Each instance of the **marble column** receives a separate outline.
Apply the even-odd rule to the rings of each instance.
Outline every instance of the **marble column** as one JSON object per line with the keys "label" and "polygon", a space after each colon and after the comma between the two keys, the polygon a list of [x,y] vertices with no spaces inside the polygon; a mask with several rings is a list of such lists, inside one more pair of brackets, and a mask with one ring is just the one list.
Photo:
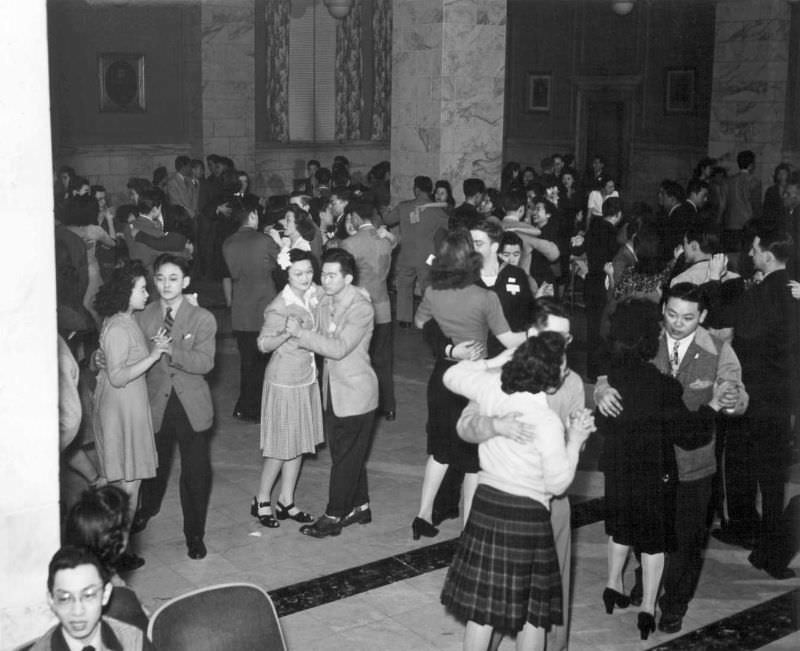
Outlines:
{"label": "marble column", "polygon": [[254,36],[255,6],[254,0],[201,0],[201,31],[202,119],[203,155],[213,153],[230,157],[234,160],[238,168],[252,172],[255,168],[255,64],[254,56],[255,46]]}
{"label": "marble column", "polygon": [[790,6],[787,0],[718,0],[716,7],[716,25],[711,112],[709,131],[709,155],[722,159],[731,169],[737,169],[735,159],[738,151],[749,149],[755,152],[757,171],[766,187],[770,184],[773,169],[782,159],[787,91],[790,17]]}
{"label": "marble column", "polygon": [[59,546],[59,496],[56,316],[52,194],[47,191],[52,172],[46,9],[44,1],[0,4],[0,36],[5,56],[0,59],[0,81],[5,89],[13,89],[13,101],[3,101],[0,137],[9,167],[0,178],[0,213],[6,220],[20,214],[20,199],[24,197],[25,246],[15,237],[0,238],[0,276],[5,280],[0,310],[0,511],[0,649],[11,648],[42,633],[54,619],[45,600],[48,561]]}
{"label": "marble column", "polygon": [[461,182],[467,177],[480,177],[490,186],[498,186],[502,164],[507,0],[393,0],[391,143],[392,195],[395,201],[411,197],[413,177],[420,174],[450,180],[458,201],[461,197]]}

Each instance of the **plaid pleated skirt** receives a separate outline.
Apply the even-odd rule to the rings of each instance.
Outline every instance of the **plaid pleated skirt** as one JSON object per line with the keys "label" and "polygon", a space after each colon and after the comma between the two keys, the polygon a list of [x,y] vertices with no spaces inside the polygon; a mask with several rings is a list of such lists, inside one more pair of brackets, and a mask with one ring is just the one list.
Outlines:
{"label": "plaid pleated skirt", "polygon": [[546,629],[563,623],[561,578],[554,544],[549,511],[541,504],[529,498],[509,494],[481,483],[476,492],[467,524],[461,536],[457,550],[448,572],[441,596],[442,603],[457,619],[491,626],[502,633],[511,634],[519,632],[526,623]]}

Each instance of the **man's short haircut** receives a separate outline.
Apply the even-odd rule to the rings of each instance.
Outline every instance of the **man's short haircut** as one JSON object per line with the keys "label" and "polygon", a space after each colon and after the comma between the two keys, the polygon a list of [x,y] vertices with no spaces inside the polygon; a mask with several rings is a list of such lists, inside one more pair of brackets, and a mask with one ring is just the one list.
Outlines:
{"label": "man's short haircut", "polygon": [[543,196],[537,196],[534,201],[534,206],[541,203],[544,207],[545,213],[551,216],[555,215],[557,211],[557,206]]}
{"label": "man's short haircut", "polygon": [[470,230],[478,230],[485,233],[492,243],[499,243],[503,235],[503,231],[500,225],[495,220],[482,219],[470,226]]}
{"label": "man's short haircut", "polygon": [[353,198],[353,190],[346,186],[335,186],[331,191],[331,198],[335,197],[346,202],[350,202]]}
{"label": "man's short haircut", "polygon": [[331,171],[327,168],[321,167],[316,170],[314,176],[318,183],[326,186],[330,184],[331,178]]}
{"label": "man's short haircut", "polygon": [[520,208],[525,206],[527,197],[524,191],[514,188],[503,194],[501,199],[502,207],[506,214],[518,211]]}
{"label": "man's short haircut", "polygon": [[698,310],[701,311],[707,308],[707,300],[704,292],[700,286],[687,282],[682,282],[671,286],[665,290],[664,299],[665,306],[670,298],[675,298],[681,300],[698,304]]}
{"label": "man's short haircut", "polygon": [[215,163],[220,162],[221,158],[221,157],[216,154],[213,153],[206,156],[206,161],[210,163]]}
{"label": "man's short haircut", "polygon": [[465,197],[469,198],[486,192],[486,187],[483,180],[476,178],[469,178],[463,181],[462,187]]}
{"label": "man's short haircut", "polygon": [[620,197],[609,197],[602,203],[602,217],[608,217],[615,216],[622,211],[622,203]]}
{"label": "man's short haircut", "polygon": [[745,150],[737,153],[737,164],[740,169],[746,169],[755,163],[755,153],[750,150]]}
{"label": "man's short haircut", "polygon": [[531,326],[542,332],[546,328],[548,317],[553,316],[563,318],[569,320],[570,318],[566,308],[556,299],[552,297],[539,297],[534,300],[531,307]]}
{"label": "man's short haircut", "polygon": [[187,156],[181,155],[176,157],[174,165],[177,172],[184,167],[191,165],[191,159]]}
{"label": "man's short haircut", "polygon": [[431,178],[427,176],[416,176],[413,183],[413,187],[421,192],[431,195],[433,191],[433,182]]}
{"label": "man's short haircut", "polygon": [[762,251],[768,251],[772,253],[778,262],[785,264],[794,255],[794,240],[788,232],[775,229],[765,229],[757,233],[759,240],[759,245]]}
{"label": "man's short haircut", "polygon": [[48,573],[47,584],[48,592],[52,594],[56,574],[63,570],[74,569],[82,565],[91,565],[96,568],[104,587],[108,583],[111,577],[109,572],[91,551],[84,547],[66,546],[58,550],[53,556],[48,567]]}
{"label": "man's short haircut", "polygon": [[164,202],[164,194],[160,189],[150,188],[139,193],[139,200],[137,206],[138,213],[142,215],[147,215],[156,207],[162,206]]}
{"label": "man's short haircut", "polygon": [[334,167],[331,173],[332,182],[333,186],[347,186],[350,184],[351,178],[349,171],[346,167],[340,165]]}
{"label": "man's short haircut", "polygon": [[542,171],[552,168],[554,164],[554,157],[550,156],[541,159],[540,163]]}
{"label": "man's short haircut", "polygon": [[349,159],[343,155],[335,155],[333,162],[333,166],[341,165],[345,167],[349,167],[350,163]]}
{"label": "man's short haircut", "polygon": [[152,189],[152,183],[148,179],[137,177],[130,177],[126,185],[127,188],[136,192],[140,195],[146,191]]}
{"label": "man's short haircut", "polygon": [[227,170],[234,170],[235,166],[234,162],[230,157],[220,156],[217,161],[220,164]]}
{"label": "man's short haircut", "polygon": [[357,280],[357,266],[354,256],[349,252],[341,248],[335,247],[326,250],[322,256],[322,264],[329,263],[339,263],[343,275],[352,275],[354,284]]}
{"label": "man's short haircut", "polygon": [[92,196],[99,192],[106,192],[106,190],[105,186],[101,185],[97,184],[99,185],[92,185],[90,189],[90,192]]}
{"label": "man's short haircut", "polygon": [[190,275],[190,266],[189,262],[186,258],[170,253],[165,253],[158,256],[155,260],[153,266],[154,275],[155,273],[156,275],[161,267],[167,264],[172,264],[178,267],[184,276],[189,277]]}
{"label": "man's short haircut", "polygon": [[237,198],[230,203],[232,210],[232,218],[241,225],[246,225],[250,215],[254,212],[258,215],[260,206],[257,197],[251,195],[246,197]]}
{"label": "man's short haircut", "polygon": [[696,223],[690,226],[686,231],[685,236],[687,243],[697,242],[701,251],[706,254],[717,254],[720,250],[720,239],[718,229],[713,222],[705,221],[700,223]]}
{"label": "man's short haircut", "polygon": [[502,236],[500,240],[499,252],[503,252],[504,248],[507,246],[519,246],[522,252],[523,246],[523,242],[519,235],[512,231],[505,231]]}
{"label": "man's short haircut", "polygon": [[700,193],[703,189],[708,190],[710,185],[705,181],[701,180],[697,178],[693,178],[688,182],[686,190],[686,194],[689,195],[696,194]]}
{"label": "man's short haircut", "polygon": [[201,167],[205,170],[205,165],[203,161],[200,159],[191,159],[190,164],[193,169],[198,168],[196,167]]}
{"label": "man's short haircut", "polygon": [[346,214],[356,213],[363,221],[374,223],[376,213],[374,205],[363,201],[356,202],[349,202],[346,210]]}
{"label": "man's short haircut", "polygon": [[318,170],[319,169],[321,168],[321,164],[319,160],[313,159],[309,159],[306,165],[307,168],[311,166],[316,166]]}
{"label": "man's short haircut", "polygon": [[662,189],[665,195],[671,197],[680,203],[685,198],[683,189],[681,185],[675,181],[670,180],[662,183]]}

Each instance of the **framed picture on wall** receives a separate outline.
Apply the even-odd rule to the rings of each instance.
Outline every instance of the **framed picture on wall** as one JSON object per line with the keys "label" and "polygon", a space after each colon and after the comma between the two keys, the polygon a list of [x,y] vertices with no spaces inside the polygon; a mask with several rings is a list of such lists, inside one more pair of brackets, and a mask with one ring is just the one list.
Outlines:
{"label": "framed picture on wall", "polygon": [[100,112],[134,113],[146,111],[145,94],[145,60],[143,55],[139,54],[115,53],[100,53],[98,57],[99,95]]}
{"label": "framed picture on wall", "polygon": [[670,114],[682,114],[694,112],[695,108],[695,69],[691,68],[667,68],[665,71],[665,113]]}
{"label": "framed picture on wall", "polygon": [[527,84],[527,111],[532,112],[549,112],[551,108],[551,85],[552,75],[548,73],[529,72]]}

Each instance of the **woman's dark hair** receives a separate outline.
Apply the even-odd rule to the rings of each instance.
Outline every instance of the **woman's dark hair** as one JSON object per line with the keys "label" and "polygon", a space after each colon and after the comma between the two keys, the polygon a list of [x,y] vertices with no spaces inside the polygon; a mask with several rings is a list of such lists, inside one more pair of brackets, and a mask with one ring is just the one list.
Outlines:
{"label": "woman's dark hair", "polygon": [[125,534],[127,527],[129,496],[117,486],[107,485],[100,488],[85,491],[78,502],[73,506],[68,515],[65,526],[64,544],[86,548],[94,554],[106,568],[112,568],[126,546]]}
{"label": "woman's dark hair", "polygon": [[644,274],[656,274],[662,272],[665,266],[667,261],[663,259],[659,234],[655,226],[643,220],[636,220],[637,227],[633,239],[633,245],[637,260],[635,267],[636,272]]}
{"label": "woman's dark hair", "polygon": [[295,227],[302,238],[310,243],[314,238],[316,233],[316,229],[308,212],[299,207],[294,204],[290,204],[285,211],[293,213],[294,219]]}
{"label": "woman's dark hair", "polygon": [[159,186],[168,178],[168,169],[164,166],[159,166],[154,170],[153,175],[152,184],[155,188]]}
{"label": "woman's dark hair", "polygon": [[660,314],[658,304],[642,299],[634,299],[619,304],[611,318],[609,346],[612,362],[618,364],[625,364],[647,362],[654,358],[658,350],[660,331]]}
{"label": "woman's dark hair", "polygon": [[511,160],[510,162],[506,163],[502,170],[501,177],[501,188],[504,193],[511,187],[515,185],[521,186],[521,167],[519,163]]}
{"label": "woman's dark hair", "polygon": [[137,211],[140,215],[149,215],[155,207],[161,207],[164,203],[164,193],[155,187],[139,192],[139,200],[136,207]]}
{"label": "woman's dark hair", "polygon": [[562,379],[561,369],[566,351],[566,340],[561,334],[552,332],[543,332],[537,336],[529,338],[516,349],[511,359],[501,369],[501,389],[508,394],[520,392],[538,393],[542,391],[552,391],[560,386]]}
{"label": "woman's dark hair", "polygon": [[788,163],[782,162],[776,166],[773,175],[773,183],[777,185],[778,181],[778,176],[780,171],[786,171],[787,175],[787,183],[791,177],[791,167]]}
{"label": "woman's dark hair", "polygon": [[430,272],[431,284],[434,289],[458,289],[466,287],[474,283],[479,276],[482,265],[482,256],[474,250],[470,234],[466,229],[455,229],[447,233],[438,250]]}
{"label": "woman's dark hair", "polygon": [[108,317],[128,309],[132,291],[137,279],[141,277],[147,278],[147,273],[143,265],[138,260],[132,260],[113,270],[110,279],[99,288],[94,300],[95,309],[100,316]]}
{"label": "woman's dark hair", "polygon": [[455,201],[452,190],[452,187],[449,181],[445,180],[438,180],[435,184],[433,192],[434,196],[436,193],[436,189],[440,188],[440,187],[445,189],[447,193],[447,197],[446,201],[449,207],[452,208],[455,206]]}
{"label": "woman's dark hair", "polygon": [[709,167],[713,167],[717,165],[717,160],[709,157],[705,157],[699,161],[694,170],[693,174],[694,178],[701,178],[704,168]]}
{"label": "woman's dark hair", "polygon": [[[289,252],[289,259],[292,264],[303,260],[308,260],[311,264],[313,272],[313,279],[315,283],[319,283],[319,272],[320,266],[316,257],[309,251],[302,249],[292,248]],[[288,276],[289,268],[283,269],[279,266],[273,272],[272,276],[277,290],[280,291],[285,287],[288,282]]]}
{"label": "woman's dark hair", "polygon": [[98,223],[98,218],[99,204],[90,193],[89,195],[73,196],[69,197],[64,205],[62,220],[63,224],[69,226],[86,226]]}

